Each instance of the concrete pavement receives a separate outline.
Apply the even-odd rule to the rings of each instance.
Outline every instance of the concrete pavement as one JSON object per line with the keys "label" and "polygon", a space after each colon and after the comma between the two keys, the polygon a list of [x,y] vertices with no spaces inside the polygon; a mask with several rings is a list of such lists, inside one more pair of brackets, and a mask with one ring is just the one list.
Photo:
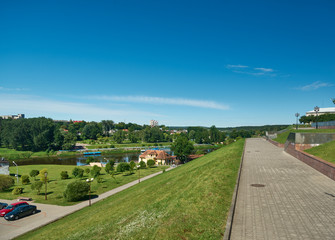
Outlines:
{"label": "concrete pavement", "polygon": [[[23,234],[32,230],[48,224],[66,216],[83,208],[88,206],[88,201],[85,201],[78,204],[71,206],[60,206],[44,204],[36,203],[31,203],[32,205],[36,205],[40,212],[30,216],[22,218],[18,220],[14,221],[7,221],[1,217],[0,220],[0,240],[4,240],[11,239]],[[121,191],[138,184],[138,180],[129,183],[121,186],[99,195],[98,197],[91,200],[92,205],[93,204],[99,201],[115,194]],[[141,182],[156,176],[162,173],[162,171],[141,178]],[[0,202],[10,203],[15,202],[12,200],[4,200],[0,199]],[[174,168],[170,168],[165,171],[167,171]]]}
{"label": "concrete pavement", "polygon": [[335,240],[335,182],[302,162],[283,151],[283,149],[276,147],[263,139],[247,139],[245,153],[237,199],[235,214],[232,225],[231,240],[260,240],[267,239],[271,240],[282,239],[301,239],[306,240],[310,239]]}

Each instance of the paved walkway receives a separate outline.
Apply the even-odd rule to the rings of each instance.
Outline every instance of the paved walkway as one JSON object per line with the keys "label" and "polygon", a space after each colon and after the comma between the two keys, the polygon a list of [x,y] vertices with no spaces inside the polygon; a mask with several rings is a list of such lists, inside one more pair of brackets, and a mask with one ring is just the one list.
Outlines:
{"label": "paved walkway", "polygon": [[[36,203],[31,203],[37,206],[37,209],[41,211],[34,215],[29,216],[15,221],[7,221],[1,217],[0,220],[0,240],[5,240],[14,238],[27,232],[40,227],[48,224],[66,216],[83,208],[88,206],[88,201],[85,201],[78,204],[71,206],[60,206],[44,204]],[[105,193],[101,194],[96,198],[91,200],[92,205],[93,204],[101,200],[117,193],[128,188],[138,184],[138,180],[137,180],[121,186]],[[162,173],[162,171],[141,178],[141,182],[158,175]],[[14,201],[12,200],[4,200],[0,199],[0,202],[11,203]],[[165,170],[168,171],[174,168],[170,168]]]}
{"label": "paved walkway", "polygon": [[[237,203],[233,223],[231,238],[233,240],[258,240],[267,239],[271,240],[282,239],[299,239],[306,240],[310,239],[335,240],[335,182],[302,162],[283,151],[283,149],[276,147],[263,139],[247,139],[245,153],[237,199]],[[250,184],[261,184],[266,185],[263,187],[254,187]]]}

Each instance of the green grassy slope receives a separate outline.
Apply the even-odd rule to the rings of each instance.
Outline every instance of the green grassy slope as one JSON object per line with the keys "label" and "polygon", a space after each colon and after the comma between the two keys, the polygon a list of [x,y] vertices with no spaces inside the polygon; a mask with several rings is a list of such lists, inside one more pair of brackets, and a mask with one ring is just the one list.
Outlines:
{"label": "green grassy slope", "polygon": [[330,162],[335,164],[335,141],[333,141],[326,143],[306,150],[304,151],[306,152],[313,155]]}
{"label": "green grassy slope", "polygon": [[244,141],[240,140],[182,166],[141,183],[109,198],[99,202],[91,207],[86,208],[38,230],[24,235],[19,239],[222,239],[238,171],[243,148]]}
{"label": "green grassy slope", "polygon": [[273,139],[275,141],[279,143],[285,144],[283,143],[285,143],[288,136],[291,132],[312,133],[335,133],[335,129],[300,129],[298,130],[292,129],[290,130],[277,135],[277,138]]}

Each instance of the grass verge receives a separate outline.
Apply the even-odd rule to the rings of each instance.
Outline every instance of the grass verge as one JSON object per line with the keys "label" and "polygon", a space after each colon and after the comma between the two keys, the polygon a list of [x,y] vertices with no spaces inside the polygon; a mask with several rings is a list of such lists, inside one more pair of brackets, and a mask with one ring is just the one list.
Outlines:
{"label": "grass verge", "polygon": [[335,164],[335,141],[332,141],[306,150],[304,151],[306,152],[313,155],[318,157],[322,159]]}
{"label": "grass verge", "polygon": [[93,205],[89,208],[85,208],[58,221],[35,231],[23,235],[18,239],[39,239],[43,238],[52,239],[222,239],[234,189],[244,144],[244,140],[240,140],[235,143],[225,146],[216,151],[188,163],[182,166],[136,185]]}

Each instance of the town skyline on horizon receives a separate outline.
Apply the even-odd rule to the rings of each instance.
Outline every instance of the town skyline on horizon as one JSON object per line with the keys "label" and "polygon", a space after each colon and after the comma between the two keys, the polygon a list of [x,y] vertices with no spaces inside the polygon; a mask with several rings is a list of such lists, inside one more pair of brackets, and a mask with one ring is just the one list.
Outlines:
{"label": "town skyline on horizon", "polygon": [[282,1],[278,3],[263,1],[247,1],[229,2],[213,1],[206,3],[199,1],[172,1],[168,3],[152,1],[102,2],[59,1],[52,3],[41,1],[21,3],[19,7],[13,2],[0,3],[0,16],[2,37],[0,41],[0,115],[24,113],[27,118],[43,116],[57,120],[76,120],[95,121],[108,120],[146,124],[153,119],[166,126],[208,126],[226,127],[292,124],[296,121],[295,113],[305,114],[316,106],[322,108],[335,106],[332,101],[335,85],[335,48],[333,44],[335,37],[332,24],[335,20],[335,2],[323,0],[318,2],[305,1],[303,5],[298,1]]}

